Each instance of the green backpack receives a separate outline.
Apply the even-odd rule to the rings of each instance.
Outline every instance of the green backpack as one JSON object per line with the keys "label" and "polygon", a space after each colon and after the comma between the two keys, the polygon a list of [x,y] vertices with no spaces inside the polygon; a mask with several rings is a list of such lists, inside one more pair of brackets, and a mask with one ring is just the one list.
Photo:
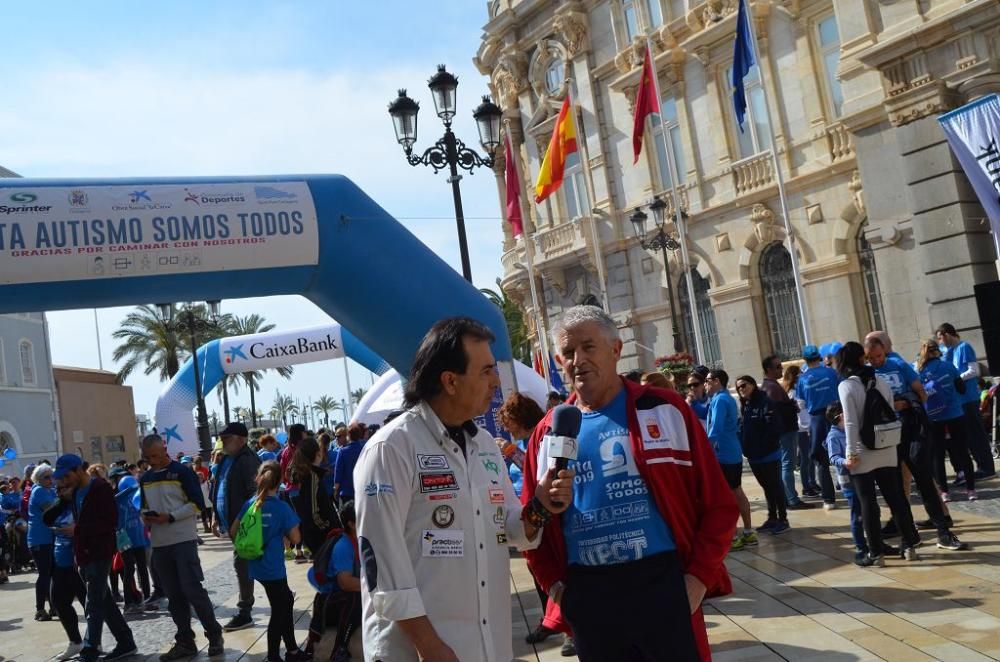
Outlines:
{"label": "green backpack", "polygon": [[234,541],[234,545],[237,556],[245,560],[255,560],[261,558],[263,554],[263,529],[261,507],[260,501],[255,501],[252,507],[248,509],[246,513],[240,521],[237,533]]}

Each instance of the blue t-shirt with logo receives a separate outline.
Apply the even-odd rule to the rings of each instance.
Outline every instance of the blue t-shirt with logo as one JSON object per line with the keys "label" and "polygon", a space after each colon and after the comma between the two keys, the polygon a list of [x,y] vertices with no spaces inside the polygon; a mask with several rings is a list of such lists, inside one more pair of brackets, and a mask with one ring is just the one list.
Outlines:
{"label": "blue t-shirt with logo", "polygon": [[[966,372],[969,364],[977,362],[976,352],[967,341],[960,341],[957,345],[945,349],[943,359],[954,366],[959,374]],[[965,380],[966,392],[958,395],[960,401],[963,405],[970,402],[979,402],[978,378],[974,376]]]}
{"label": "blue t-shirt with logo", "polygon": [[30,494],[28,512],[28,522],[27,543],[29,547],[54,544],[53,534],[50,528],[43,522],[42,517],[48,505],[58,498],[54,489],[45,487],[41,485],[34,485]]}
{"label": "blue t-shirt with logo", "polygon": [[[70,568],[74,566],[74,561],[73,541],[72,537],[55,533],[54,536],[54,558],[56,566],[60,568]],[[63,511],[53,523],[53,527],[57,529],[71,525],[74,521],[72,509],[64,507]]]}
{"label": "blue t-shirt with logo", "polygon": [[822,365],[818,365],[801,374],[796,386],[796,397],[805,402],[806,411],[813,415],[824,414],[827,406],[831,403],[839,399],[838,386],[840,380],[836,372],[831,368]]}
{"label": "blue t-shirt with logo", "polygon": [[328,563],[326,574],[327,580],[326,584],[320,584],[316,581],[313,568],[308,569],[307,577],[318,593],[325,594],[341,591],[335,576],[342,572],[351,573],[354,577],[359,577],[358,571],[359,569],[356,563],[355,546],[348,535],[344,534],[335,544]]}
{"label": "blue t-shirt with logo", "polygon": [[230,527],[229,515],[226,504],[227,488],[227,475],[233,462],[233,458],[227,455],[223,459],[219,467],[217,479],[217,488],[215,506],[216,514],[222,531],[228,531]]}
{"label": "blue t-shirt with logo", "polygon": [[945,421],[961,417],[963,413],[960,397],[954,384],[959,378],[959,373],[952,364],[938,358],[934,358],[927,363],[920,372],[920,376],[928,396],[925,406],[928,417],[933,421]]}
{"label": "blue t-shirt with logo", "polygon": [[[262,507],[263,553],[261,558],[248,561],[248,573],[252,579],[266,581],[281,579],[287,576],[285,564],[283,540],[291,530],[300,523],[299,517],[287,503],[275,496],[267,496],[264,501]],[[241,519],[258,498],[254,496],[245,503],[237,519]]]}
{"label": "blue t-shirt with logo", "polygon": [[737,403],[728,392],[724,390],[715,394],[710,400],[707,421],[707,434],[720,464],[742,464],[743,457],[742,448],[739,437],[739,413]]}
{"label": "blue t-shirt with logo", "polygon": [[876,374],[886,380],[890,387],[894,396],[902,396],[910,392],[913,381],[919,380],[919,377],[915,369],[908,363],[897,356],[887,356],[885,362],[881,367],[875,368]]}
{"label": "blue t-shirt with logo", "polygon": [[638,560],[650,555],[676,549],[672,535],[636,466],[627,424],[626,394],[624,388],[614,400],[601,410],[584,413],[578,440],[577,460],[571,463],[576,472],[573,502],[561,519],[570,563],[592,566],[616,564]]}

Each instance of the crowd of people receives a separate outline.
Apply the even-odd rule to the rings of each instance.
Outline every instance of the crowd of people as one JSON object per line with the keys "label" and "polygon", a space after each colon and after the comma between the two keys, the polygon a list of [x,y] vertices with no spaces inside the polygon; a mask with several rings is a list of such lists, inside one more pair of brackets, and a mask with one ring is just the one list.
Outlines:
{"label": "crowd of people", "polygon": [[[69,453],[0,482],[0,506],[16,516],[6,535],[25,550],[15,561],[35,568],[35,620],[61,622],[69,643],[61,659],[116,660],[138,652],[127,616],[166,607],[177,628],[173,645],[160,660],[181,660],[198,654],[192,611],[206,634],[209,658],[224,653],[224,633],[254,626],[254,585],[259,582],[268,599],[267,661],[311,660],[325,631],[337,628],[330,660],[346,660],[352,635],[360,630],[367,660],[506,660],[511,659],[510,546],[524,551],[544,613],[526,640],[534,644],[560,633],[563,654],[586,660],[707,659],[709,650],[701,602],[731,592],[725,557],[790,530],[795,511],[847,505],[857,566],[883,566],[889,557],[915,561],[923,529],[935,532],[941,550],[964,550],[947,507],[959,486],[974,501],[976,482],[995,476],[994,461],[979,411],[980,384],[976,354],[951,325],[942,324],[911,365],[893,350],[889,335],[877,330],[860,341],[803,347],[800,364],[765,356],[759,377],[697,366],[680,383],[660,372],[619,374],[622,345],[614,319],[592,305],[566,310],[552,336],[571,394],[550,393],[545,406],[520,392],[509,395],[495,417],[506,438],[495,438],[472,422],[486,412],[499,383],[490,330],[468,317],[443,320],[430,329],[417,352],[405,392],[405,409],[388,416],[382,429],[357,423],[313,432],[300,423],[289,426],[285,442],[268,433],[253,441],[243,423],[228,424],[211,459],[172,455],[157,433],[141,439],[141,461],[104,467]],[[201,533],[230,539],[239,593],[236,613],[224,625],[217,620],[200,564]],[[311,563],[307,577],[316,591],[307,641],[296,641],[287,563]],[[767,513],[757,527],[742,484],[745,465],[762,489]],[[570,409],[579,412],[579,432],[555,431]],[[606,610],[606,596],[626,591],[630,609]],[[910,503],[912,483],[928,518],[915,520]],[[113,651],[101,653],[105,625],[116,641]],[[86,630],[81,633],[74,601],[83,605]],[[892,515],[883,527],[878,492]],[[948,482],[946,454],[957,476]]]}

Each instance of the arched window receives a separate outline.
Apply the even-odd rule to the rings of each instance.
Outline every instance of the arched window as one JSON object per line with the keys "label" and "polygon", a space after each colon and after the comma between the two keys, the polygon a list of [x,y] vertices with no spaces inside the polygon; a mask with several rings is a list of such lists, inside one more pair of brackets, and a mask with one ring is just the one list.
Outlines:
{"label": "arched window", "polygon": [[564,79],[564,73],[565,65],[561,58],[556,53],[556,58],[551,61],[546,69],[545,76],[545,85],[547,90],[550,95],[557,95],[561,89]]}
{"label": "arched window", "polygon": [[22,380],[22,386],[36,385],[35,363],[32,343],[27,340],[22,340],[19,345],[19,350]]}
{"label": "arched window", "polygon": [[[698,357],[701,363],[711,368],[722,368],[721,352],[715,315],[708,292],[710,285],[708,279],[702,277],[693,266],[691,272],[704,356]],[[680,306],[681,305],[685,333],[690,345],[689,350],[695,349],[695,339],[691,309],[686,279],[682,277],[678,285]]]}
{"label": "arched window", "polygon": [[885,317],[874,253],[864,234],[864,224],[858,234],[857,243],[858,254],[865,295],[871,330],[886,330],[885,323]]}
{"label": "arched window", "polygon": [[763,250],[760,261],[760,276],[768,324],[770,331],[772,351],[784,361],[799,357],[803,343],[800,323],[800,316],[790,255],[782,243],[776,241]]}

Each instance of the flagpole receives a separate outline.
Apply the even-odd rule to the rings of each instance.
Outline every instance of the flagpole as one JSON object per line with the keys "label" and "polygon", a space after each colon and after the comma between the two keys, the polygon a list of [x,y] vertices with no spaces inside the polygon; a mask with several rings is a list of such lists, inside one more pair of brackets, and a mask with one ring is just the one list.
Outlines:
{"label": "flagpole", "polygon": [[345,415],[349,417],[353,414],[353,400],[351,390],[351,385],[348,367],[348,359],[346,355],[343,358],[344,372],[347,391],[347,398],[346,402],[349,409],[345,410]]}
{"label": "flagpole", "polygon": [[[522,231],[519,237],[515,237],[515,241],[522,240],[525,247],[525,259],[533,310],[535,318],[535,328],[541,350],[547,359],[548,353],[548,342],[544,319],[536,286],[533,261],[533,241],[529,240],[522,218]],[[505,138],[507,144],[511,167],[518,186],[518,206],[524,217],[525,208],[520,194],[522,181],[517,156],[515,155],[511,137],[509,120],[505,120]],[[544,359],[543,363],[543,376],[547,385],[551,390],[551,382],[547,360]]]}
{"label": "flagpole", "polygon": [[95,307],[93,310],[95,330],[95,335],[97,343],[97,350],[99,362],[99,369],[103,371],[103,359],[101,347],[100,334],[100,330],[98,318],[97,310]]}
{"label": "flagpole", "polygon": [[610,307],[605,273],[602,247],[597,229],[594,205],[595,196],[589,172],[590,166],[589,151],[583,124],[577,111],[573,89],[575,81],[572,77],[566,81],[571,111],[573,115],[574,122],[579,128],[578,133],[578,145],[581,155],[583,177],[588,200],[588,216],[590,220],[592,240],[594,246],[595,260],[601,287],[602,298],[605,311],[610,314]]}
{"label": "flagpole", "polygon": [[[675,224],[678,230],[682,262],[689,298],[689,311],[692,317],[692,326],[695,338],[696,361],[704,362],[704,356],[698,311],[688,254],[685,227],[683,220],[679,194],[679,183],[675,165],[674,155],[663,116],[662,107],[663,100],[659,85],[658,76],[650,40],[647,35],[646,46],[649,57],[652,79],[657,100],[657,104],[660,109],[660,136],[665,152],[675,214]],[[664,264],[665,269],[669,269],[669,264]]]}
{"label": "flagpole", "polygon": [[756,31],[749,3],[744,0],[740,0],[741,4],[746,2],[746,16],[754,62],[758,65],[761,87],[764,98],[765,113],[769,129],[770,148],[776,177],[783,220],[792,266],[793,277],[796,288],[796,295],[803,332],[804,344],[811,344],[811,334],[806,312],[804,293],[795,242],[786,196],[782,171],[778,158],[775,136],[775,128],[771,114],[769,93],[764,79],[763,68],[757,46]]}

